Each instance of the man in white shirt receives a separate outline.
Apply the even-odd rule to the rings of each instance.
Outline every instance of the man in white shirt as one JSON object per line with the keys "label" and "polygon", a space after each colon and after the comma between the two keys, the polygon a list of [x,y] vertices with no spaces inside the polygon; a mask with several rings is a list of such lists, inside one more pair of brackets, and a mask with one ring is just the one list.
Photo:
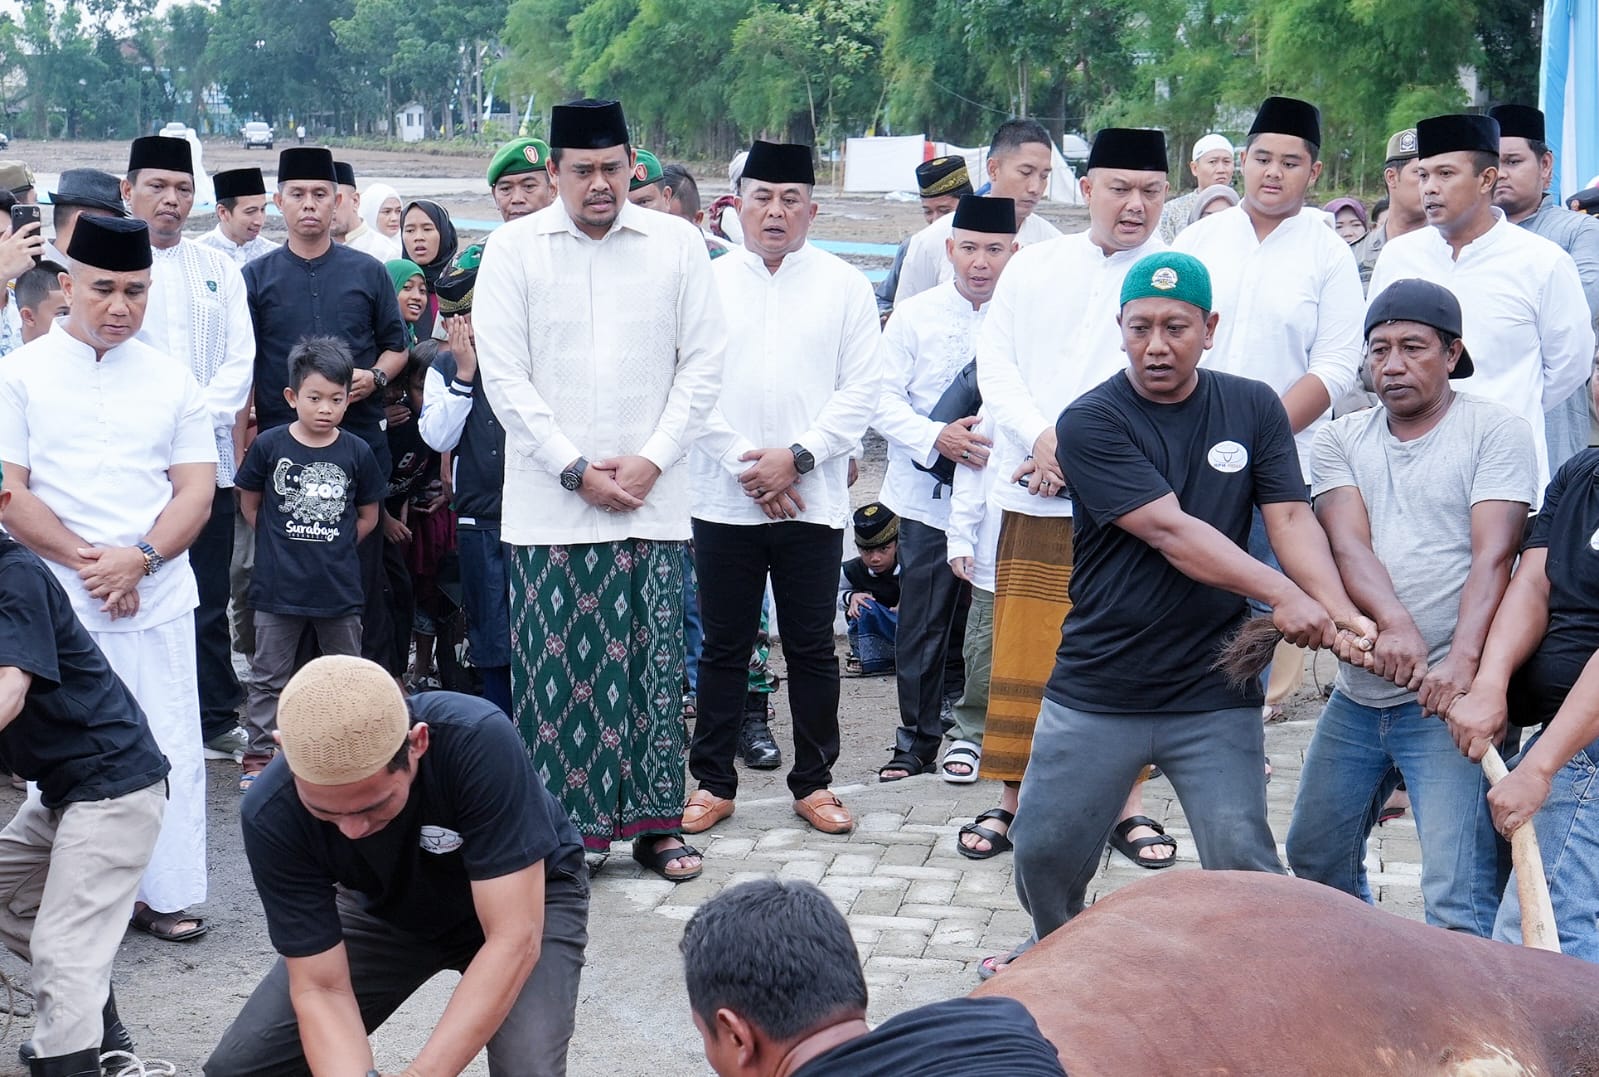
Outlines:
{"label": "man in white shirt", "polygon": [[260,236],[266,217],[266,191],[263,174],[259,168],[249,167],[216,172],[212,177],[216,200],[217,225],[196,241],[222,253],[238,267],[276,248],[278,244]]}
{"label": "man in white shirt", "polygon": [[46,561],[70,596],[75,612],[146,714],[158,745],[171,764],[168,805],[133,915],[133,926],[173,942],[205,933],[204,921],[183,911],[206,897],[205,771],[201,752],[193,611],[199,598],[186,551],[204,526],[215,492],[217,446],[204,395],[187,367],[135,337],[144,321],[152,258],[144,221],[80,217],[68,250],[70,274],[65,284],[71,312],[45,336],[21,347],[0,370],[0,461],[4,461],[4,488],[13,495],[6,530]]}
{"label": "man in white shirt", "polygon": [[982,747],[981,776],[1005,782],[999,807],[982,833],[969,829],[959,839],[958,850],[980,860],[1011,848],[1005,832],[1013,816],[1045,684],[1053,668],[1062,622],[1070,604],[1066,594],[1071,570],[1071,503],[1061,496],[1064,482],[1055,457],[1055,421],[1068,404],[1121,369],[1125,362],[1118,323],[1121,286],[1127,270],[1143,256],[1163,247],[1156,233],[1167,186],[1165,138],[1160,131],[1110,128],[1097,133],[1080,186],[1089,212],[1089,228],[1020,251],[1005,269],[977,338],[977,375],[994,440],[988,466],[996,471],[986,511],[1000,520],[994,611],[992,685]]}
{"label": "man in white shirt", "polygon": [[[965,195],[955,210],[948,254],[956,277],[908,299],[887,325],[879,348],[884,381],[873,424],[888,442],[888,466],[879,497],[899,518],[898,553],[901,587],[895,655],[900,721],[892,760],[878,772],[880,780],[891,781],[930,770],[942,739],[941,707],[946,693],[946,662],[965,586],[948,568],[946,533],[955,467],[981,470],[987,462],[991,439],[974,433],[976,414],[947,421],[929,418],[942,396],[975,355],[976,337],[1001,273],[1015,251],[1015,209],[1012,200]],[[974,753],[964,762],[965,774],[976,774]],[[930,471],[941,459],[948,462],[941,477]]]}
{"label": "man in white shirt", "polygon": [[360,214],[360,196],[353,167],[346,162],[334,160],[335,170],[338,181],[338,202],[334,215],[333,234],[335,241],[367,254],[383,262],[402,257],[401,245],[398,240],[386,236],[367,226]]}
{"label": "man in white shirt", "polygon": [[[1059,230],[1034,212],[1048,191],[1053,159],[1053,144],[1046,128],[1032,120],[1008,120],[998,128],[991,143],[985,169],[991,184],[988,195],[1014,200],[1017,214],[1016,242],[1023,247],[1060,236]],[[951,223],[947,217],[940,217],[912,237],[900,269],[899,284],[893,300],[896,306],[910,297],[954,276],[946,249]]]}
{"label": "man in white shirt", "polygon": [[1419,277],[1445,286],[1458,298],[1476,362],[1474,376],[1461,380],[1456,388],[1503,404],[1532,425],[1537,453],[1540,496],[1551,475],[1545,433],[1545,411],[1564,403],[1589,375],[1594,353],[1594,330],[1576,264],[1558,245],[1510,222],[1493,203],[1499,164],[1499,125],[1489,116],[1452,115],[1431,118],[1416,124],[1423,205],[1430,226],[1392,240],[1384,247],[1373,274],[1369,293],[1375,296],[1396,280]]}
{"label": "man in white shirt", "polygon": [[552,111],[550,171],[560,195],[550,207],[502,226],[485,250],[472,301],[479,376],[506,438],[501,538],[510,546],[513,714],[540,774],[573,820],[591,853],[605,856],[613,840],[632,840],[635,859],[673,882],[698,876],[702,860],[681,841],[684,729],[681,708],[683,543],[689,538],[689,479],[679,462],[703,429],[718,389],[726,335],[703,243],[694,227],[678,218],[633,207],[625,198],[634,163],[622,110],[618,103],[587,100],[558,106]]}
{"label": "man in white shirt", "polygon": [[[1554,158],[1545,139],[1545,119],[1541,110],[1528,106],[1507,103],[1488,112],[1500,125],[1500,167],[1493,200],[1511,223],[1550,240],[1571,256],[1576,265],[1590,311],[1599,326],[1599,219],[1567,209],[1550,191]],[[1572,456],[1588,446],[1593,426],[1590,395],[1586,384],[1546,414],[1546,436],[1551,474]]]}
{"label": "man in white shirt", "polygon": [[132,216],[147,223],[153,258],[148,304],[137,338],[189,368],[202,389],[218,454],[217,482],[209,519],[188,553],[199,591],[195,620],[202,738],[208,758],[241,759],[246,742],[236,714],[244,695],[232,665],[227,612],[230,595],[229,573],[234,550],[234,435],[239,413],[245,408],[253,378],[254,336],[245,287],[239,269],[222,254],[182,236],[195,197],[191,150],[186,140],[151,135],[134,141],[122,190]]}
{"label": "man in white shirt", "polygon": [[850,509],[847,477],[849,457],[871,421],[881,383],[875,298],[865,277],[842,260],[806,244],[816,209],[811,147],[755,141],[741,171],[738,208],[745,247],[713,262],[712,270],[729,327],[727,361],[715,409],[689,460],[694,490],[693,531],[703,626],[696,723],[688,767],[699,785],[683,810],[684,830],[699,833],[732,814],[737,782],[734,760],[766,580],[770,574],[787,664],[795,749],[787,781],[797,814],[823,833],[845,833],[854,827],[852,815],[828,787],[839,750],[838,709],[840,677],[833,636],[833,607]]}

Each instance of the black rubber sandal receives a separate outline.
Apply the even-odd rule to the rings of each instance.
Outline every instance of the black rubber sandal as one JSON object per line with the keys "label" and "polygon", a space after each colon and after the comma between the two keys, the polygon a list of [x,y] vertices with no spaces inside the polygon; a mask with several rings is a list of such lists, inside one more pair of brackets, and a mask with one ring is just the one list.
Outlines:
{"label": "black rubber sandal", "polygon": [[[902,780],[907,777],[933,773],[937,768],[936,760],[924,761],[910,752],[896,750],[889,763],[879,768],[878,777],[880,784]],[[886,772],[894,770],[904,771],[905,773],[887,777]]]}
{"label": "black rubber sandal", "polygon": [[[698,850],[688,844],[656,850],[651,848],[657,838],[652,836],[642,836],[633,840],[632,857],[639,865],[673,883],[685,882],[701,876],[703,870],[703,856]],[[670,861],[692,856],[701,858],[701,865],[689,870],[680,869],[675,873],[668,870],[667,865]]]}
{"label": "black rubber sandal", "polygon": [[[1114,827],[1110,839],[1111,845],[1120,853],[1141,867],[1154,870],[1170,867],[1175,861],[1175,852],[1178,846],[1176,839],[1166,834],[1162,825],[1145,816],[1137,815],[1123,820]],[[1139,856],[1140,850],[1167,845],[1173,850],[1173,856],[1163,859],[1149,859]],[[1132,840],[1127,837],[1131,830],[1141,826],[1154,830],[1157,836]]]}
{"label": "black rubber sandal", "polygon": [[991,844],[988,850],[971,849],[957,837],[956,848],[961,855],[974,860],[984,860],[1011,850],[1014,846],[1007,833],[1001,833],[980,824],[985,820],[994,819],[1007,826],[1007,832],[1014,822],[1014,814],[1004,809],[996,807],[978,815],[974,821],[961,827],[958,833],[962,835],[970,834]]}

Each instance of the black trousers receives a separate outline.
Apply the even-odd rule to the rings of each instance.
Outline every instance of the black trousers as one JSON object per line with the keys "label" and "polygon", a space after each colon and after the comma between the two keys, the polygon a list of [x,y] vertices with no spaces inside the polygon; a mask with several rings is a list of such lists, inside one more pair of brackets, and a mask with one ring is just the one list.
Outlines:
{"label": "black trousers", "polygon": [[202,740],[208,741],[239,726],[238,709],[245,696],[233,666],[228,608],[230,597],[230,571],[234,548],[235,496],[233,488],[218,488],[215,492],[210,517],[189,549],[189,561],[197,583],[198,603],[195,613],[197,674]]}
{"label": "black trousers", "polygon": [[694,519],[693,532],[704,636],[699,663],[698,711],[689,759],[690,771],[701,787],[720,797],[734,797],[738,780],[734,763],[747,690],[749,658],[757,636],[766,578],[771,577],[783,652],[786,661],[794,743],[787,783],[796,800],[828,786],[839,751],[838,709],[841,681],[832,630],[841,560],[843,532],[824,525],[794,521],[755,525],[727,525]]}
{"label": "black trousers", "polygon": [[970,588],[948,568],[946,532],[903,517],[899,524],[898,557],[901,592],[895,647],[896,676],[901,725],[896,732],[896,750],[910,752],[924,761],[935,758],[942,738],[941,703],[949,691],[951,647],[958,619],[963,624],[962,607]]}

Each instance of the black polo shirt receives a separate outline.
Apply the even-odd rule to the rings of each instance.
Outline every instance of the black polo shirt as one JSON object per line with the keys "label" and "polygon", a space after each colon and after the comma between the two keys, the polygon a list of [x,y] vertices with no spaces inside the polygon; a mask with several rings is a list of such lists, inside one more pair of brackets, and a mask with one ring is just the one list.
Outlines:
{"label": "black polo shirt", "polygon": [[[249,262],[243,269],[255,333],[256,352],[254,368],[256,416],[261,431],[292,422],[297,417],[282,393],[288,382],[288,355],[296,343],[309,336],[332,336],[345,341],[357,369],[370,369],[383,351],[406,351],[407,339],[394,288],[384,264],[368,254],[334,243],[326,253],[310,261],[297,256],[285,245]],[[374,393],[349,407],[342,426],[368,442],[383,474],[387,475],[391,461],[384,432],[382,393]]]}
{"label": "black polo shirt", "polygon": [[1538,725],[1552,720],[1589,660],[1599,649],[1599,449],[1590,448],[1570,458],[1553,476],[1523,549],[1545,549],[1549,615],[1547,630],[1534,653],[1514,675],[1509,692],[1509,721],[1518,726]]}
{"label": "black polo shirt", "polygon": [[240,807],[245,847],[274,947],[287,958],[319,955],[343,940],[335,902],[336,885],[358,894],[371,914],[411,934],[464,945],[483,937],[470,890],[472,881],[500,878],[542,861],[546,877],[578,878],[585,870],[581,841],[573,825],[537,776],[516,728],[496,706],[480,698],[449,692],[430,692],[408,700],[413,721],[429,725],[430,747],[419,761],[406,806],[383,830],[355,841],[343,836],[335,824],[315,819],[301,803],[285,758],[280,754],[256,780]]}
{"label": "black polo shirt", "polygon": [[70,803],[111,799],[146,788],[166,777],[170,766],[157,746],[142,710],[75,614],[69,598],[52,572],[37,556],[7,536],[0,534],[0,667],[15,667],[32,677],[20,714],[0,732],[0,768],[38,783],[44,806],[54,810]]}
{"label": "black polo shirt", "polygon": [[1200,712],[1261,704],[1261,690],[1254,681],[1237,691],[1211,666],[1222,642],[1246,620],[1247,606],[1242,596],[1197,582],[1176,569],[1161,553],[1115,523],[1119,518],[1172,493],[1184,512],[1209,524],[1245,549],[1255,505],[1308,500],[1288,417],[1277,395],[1263,382],[1200,368],[1196,389],[1182,402],[1161,405],[1141,397],[1121,371],[1068,406],[1057,422],[1057,455],[1073,504],[1073,563],[1068,592],[1072,601],[1046,695],[1055,702],[1079,710],[1108,713]]}
{"label": "black polo shirt", "polygon": [[[1043,1035],[1031,1013],[1017,1000],[998,996],[956,998],[920,1007],[895,1016],[866,1034],[830,1050],[799,1068],[792,1077],[863,1077],[867,1075],[913,1077],[1066,1077],[1056,1049]],[[970,1030],[982,1028],[982,1047],[973,1048]]]}

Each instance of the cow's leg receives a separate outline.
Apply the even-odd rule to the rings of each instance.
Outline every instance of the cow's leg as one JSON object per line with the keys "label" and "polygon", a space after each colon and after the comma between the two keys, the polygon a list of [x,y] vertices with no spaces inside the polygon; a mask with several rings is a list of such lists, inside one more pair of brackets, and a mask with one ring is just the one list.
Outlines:
{"label": "cow's leg", "polygon": [[1011,837],[1015,844],[1015,875],[1018,894],[1024,909],[1032,916],[1037,938],[1043,938],[1083,910],[1087,886],[1098,869],[1111,828],[1140,769],[1151,761],[1151,718],[1089,713],[1068,708],[1046,698],[1042,704]]}
{"label": "cow's leg", "polygon": [[1267,819],[1266,790],[1264,767],[1264,729],[1258,708],[1243,708],[1174,714],[1155,720],[1153,761],[1167,774],[1184,810],[1203,867],[1221,870],[1251,870],[1284,873]]}

